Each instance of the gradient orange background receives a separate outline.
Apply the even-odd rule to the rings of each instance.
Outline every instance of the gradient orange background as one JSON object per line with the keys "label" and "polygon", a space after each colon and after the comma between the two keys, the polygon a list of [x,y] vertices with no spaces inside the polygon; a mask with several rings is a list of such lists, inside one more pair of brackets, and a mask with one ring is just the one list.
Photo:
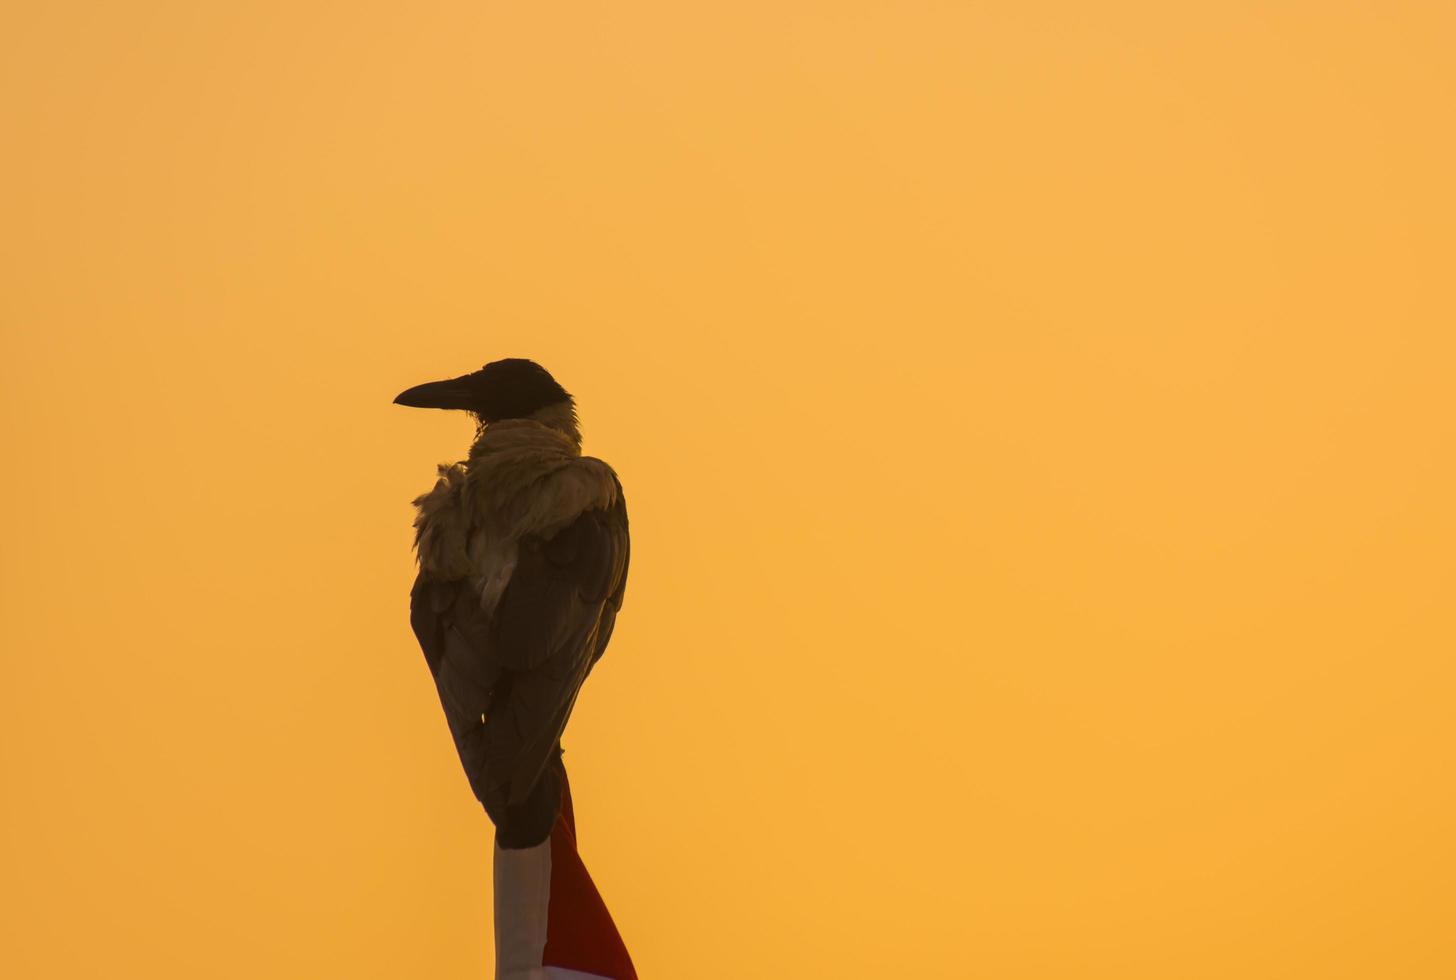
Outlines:
{"label": "gradient orange background", "polygon": [[411,500],[470,440],[466,419],[392,407],[397,390],[512,354],[537,357],[579,397],[589,451],[618,467],[633,511],[634,561],[624,618],[567,731],[584,850],[646,978],[1441,978],[1456,975],[1456,721],[1453,205],[1456,9],[1446,3],[1018,3],[30,4],[3,13],[3,360],[0,974],[20,978],[484,977],[489,959],[489,828],[464,783],[408,620]]}

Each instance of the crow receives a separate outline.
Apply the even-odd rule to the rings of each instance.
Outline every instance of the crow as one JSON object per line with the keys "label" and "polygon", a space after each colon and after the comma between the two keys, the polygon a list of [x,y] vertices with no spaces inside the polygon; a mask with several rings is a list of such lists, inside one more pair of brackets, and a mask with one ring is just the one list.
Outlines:
{"label": "crow", "polygon": [[411,624],[426,659],[470,787],[494,824],[498,849],[531,849],[547,839],[560,810],[564,783],[560,741],[584,681],[608,645],[623,598],[629,562],[628,517],[620,480],[606,462],[583,455],[574,399],[543,367],[528,359],[510,358],[492,362],[471,374],[412,387],[395,397],[397,405],[465,411],[476,419],[478,431],[465,461],[439,466],[435,487],[416,499],[415,540],[419,571],[411,593]]}

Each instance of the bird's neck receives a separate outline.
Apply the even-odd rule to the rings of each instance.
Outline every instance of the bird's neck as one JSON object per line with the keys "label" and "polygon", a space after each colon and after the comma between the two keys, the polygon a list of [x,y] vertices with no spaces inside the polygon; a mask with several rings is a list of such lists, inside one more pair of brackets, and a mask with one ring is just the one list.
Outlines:
{"label": "bird's neck", "polygon": [[525,419],[508,419],[483,425],[478,432],[469,454],[472,459],[502,451],[535,449],[580,455],[581,438],[573,405],[569,402],[563,402],[538,410]]}
{"label": "bird's neck", "polygon": [[532,419],[565,434],[573,443],[579,453],[581,444],[579,425],[574,406],[571,401],[563,401],[541,409],[531,415]]}

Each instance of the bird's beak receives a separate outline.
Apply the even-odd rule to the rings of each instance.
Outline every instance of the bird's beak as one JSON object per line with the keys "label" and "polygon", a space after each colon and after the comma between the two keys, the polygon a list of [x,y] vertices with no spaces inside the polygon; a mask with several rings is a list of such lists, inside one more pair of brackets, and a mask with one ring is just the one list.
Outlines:
{"label": "bird's beak", "polygon": [[469,381],[471,376],[467,376],[422,384],[408,389],[396,396],[393,403],[410,407],[468,410],[473,403],[475,392]]}

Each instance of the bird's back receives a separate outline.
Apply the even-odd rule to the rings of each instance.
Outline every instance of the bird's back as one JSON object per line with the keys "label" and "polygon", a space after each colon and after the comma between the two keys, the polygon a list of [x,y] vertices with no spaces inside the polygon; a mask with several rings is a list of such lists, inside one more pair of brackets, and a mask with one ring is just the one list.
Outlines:
{"label": "bird's back", "polygon": [[435,489],[418,499],[417,542],[421,567],[411,598],[411,621],[435,680],[449,726],[472,788],[503,834],[514,824],[533,825],[555,810],[546,773],[584,680],[607,646],[624,596],[630,548],[626,506],[617,477],[605,463],[569,452],[546,426],[529,423],[507,426],[495,445],[478,444],[467,463],[444,469]]}

